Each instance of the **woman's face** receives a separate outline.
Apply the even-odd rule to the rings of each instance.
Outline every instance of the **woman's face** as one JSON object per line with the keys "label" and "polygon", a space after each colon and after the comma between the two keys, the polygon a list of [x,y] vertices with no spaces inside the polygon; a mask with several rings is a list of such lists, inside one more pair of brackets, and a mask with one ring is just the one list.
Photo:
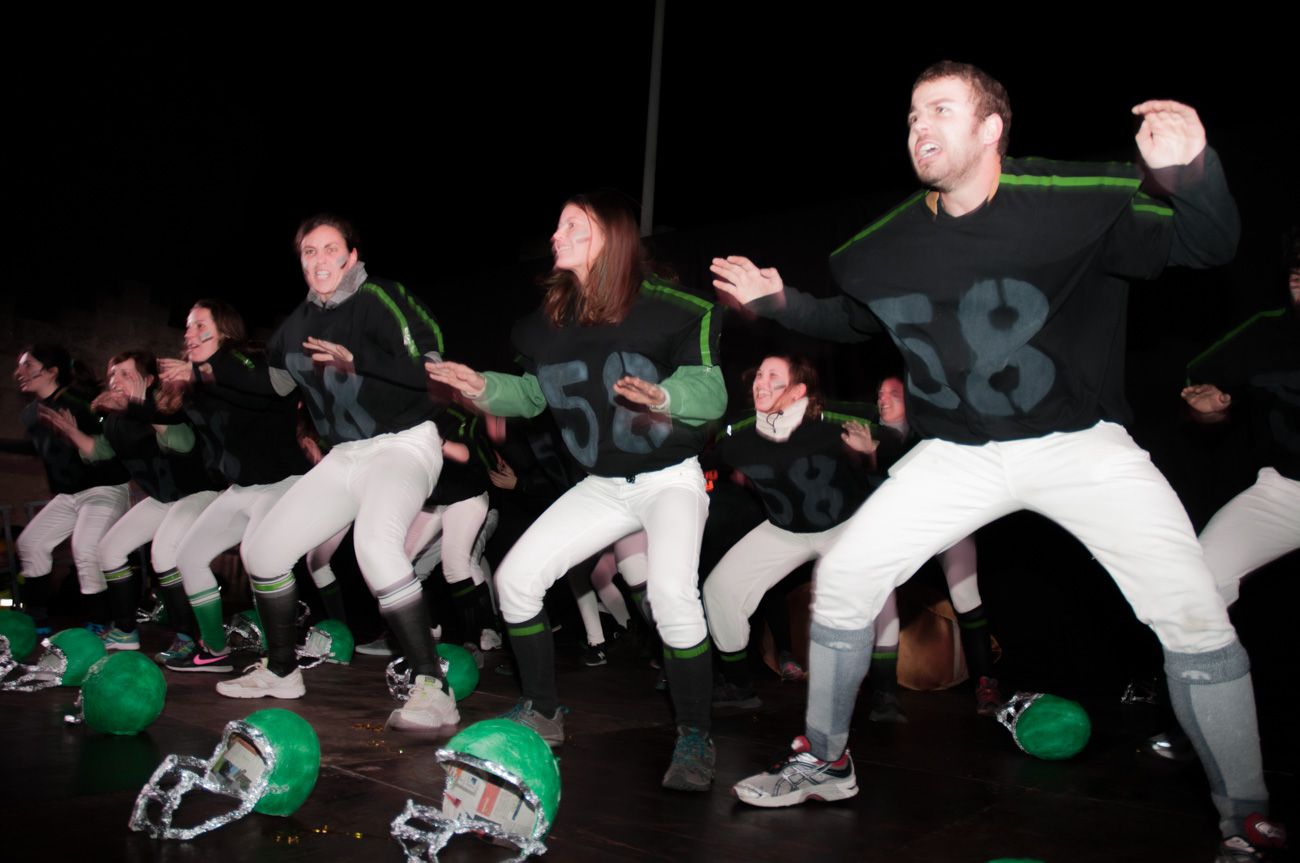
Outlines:
{"label": "woman's face", "polygon": [[142,398],[147,390],[155,381],[154,377],[142,375],[133,359],[126,359],[109,366],[107,378],[108,389],[112,392],[119,393],[137,401]]}
{"label": "woman's face", "polygon": [[774,413],[782,410],[806,395],[806,387],[802,384],[790,385],[790,365],[785,359],[778,357],[769,357],[764,360],[756,373],[752,387],[752,394],[755,407],[758,411],[765,413]]}
{"label": "woman's face", "polygon": [[57,389],[57,369],[44,366],[41,362],[29,353],[25,351],[19,358],[13,376],[18,385],[21,392],[34,394],[39,397],[44,398]]}
{"label": "woman's face", "polygon": [[555,269],[572,271],[580,283],[585,283],[592,267],[604,248],[604,232],[595,218],[586,210],[574,204],[569,204],[562,211],[557,228],[551,239]]}
{"label": "woman's face", "polygon": [[202,307],[194,307],[188,316],[185,337],[186,358],[191,362],[200,363],[209,360],[219,348],[222,340],[210,310]]}

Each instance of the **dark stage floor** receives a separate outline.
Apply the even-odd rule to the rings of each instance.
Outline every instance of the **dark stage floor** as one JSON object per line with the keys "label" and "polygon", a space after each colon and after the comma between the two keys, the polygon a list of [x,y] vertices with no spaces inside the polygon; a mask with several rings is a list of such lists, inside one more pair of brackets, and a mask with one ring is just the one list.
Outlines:
{"label": "dark stage floor", "polygon": [[[911,723],[888,727],[859,722],[852,738],[862,793],[851,801],[775,811],[745,808],[729,795],[730,783],[767,765],[800,729],[805,686],[769,680],[761,685],[762,709],[716,720],[719,784],[705,796],[666,792],[658,786],[673,743],[668,701],[652,689],[656,674],[630,647],[614,653],[607,668],[581,668],[574,649],[561,649],[560,687],[572,710],[561,765],[564,793],[545,859],[561,861],[632,860],[782,861],[799,860],[982,861],[1031,857],[1043,861],[1210,861],[1216,841],[1215,820],[1199,765],[1171,763],[1138,753],[1138,743],[1160,724],[1154,708],[1106,699],[1087,702],[1095,727],[1091,743],[1077,759],[1062,763],[1039,762],[1020,752],[1002,726],[974,715],[969,685],[944,693],[902,693]],[[323,763],[319,781],[307,803],[290,819],[255,815],[188,843],[156,841],[128,831],[126,824],[135,795],[159,761],[169,752],[209,756],[225,723],[271,703],[230,701],[214,694],[215,674],[169,674],[166,711],[145,733],[135,738],[114,738],[62,723],[75,692],[0,693],[4,859],[170,861],[313,861],[402,859],[387,826],[409,798],[435,803],[443,780],[431,746],[411,746],[379,730],[391,703],[385,688],[382,659],[359,656],[350,667],[326,666],[308,671],[308,696],[290,705],[312,723],[321,739]],[[479,690],[461,705],[465,724],[500,713],[515,701],[515,680],[492,672],[492,653]],[[502,860],[504,851],[464,837],[453,840],[442,860]],[[1290,794],[1276,774],[1269,776],[1276,796]],[[162,633],[146,633],[146,647],[161,647]]]}

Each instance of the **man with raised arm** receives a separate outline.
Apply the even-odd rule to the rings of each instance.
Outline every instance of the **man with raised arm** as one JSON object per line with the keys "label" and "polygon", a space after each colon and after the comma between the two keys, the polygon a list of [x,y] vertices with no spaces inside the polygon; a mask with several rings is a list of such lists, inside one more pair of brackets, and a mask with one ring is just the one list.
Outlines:
{"label": "man with raised arm", "polygon": [[873,620],[888,594],[929,558],[982,525],[1018,509],[1034,509],[1061,524],[1089,548],[1163,644],[1172,702],[1207,771],[1224,838],[1219,860],[1256,860],[1245,822],[1267,807],[1249,666],[1177,496],[1124,428],[1123,366],[1127,280],[1153,278],[1167,265],[1213,266],[1232,258],[1240,226],[1218,159],[1193,108],[1172,101],[1148,101],[1132,109],[1142,122],[1137,138],[1143,165],[1083,164],[1005,158],[1011,111],[1004,87],[974,66],[944,61],[924,71],[914,86],[909,117],[908,151],[924,188],[832,253],[830,266],[843,294],[823,301],[785,288],[778,272],[737,256],[712,261],[718,290],[803,333],[851,342],[885,330],[904,355],[909,419],[923,440],[891,470],[891,478],[855,515],[840,540],[821,562],[813,614],[806,730],[785,762],[736,784],[737,797],[756,806],[848,798],[858,791],[846,744],[856,695],[870,662]]}

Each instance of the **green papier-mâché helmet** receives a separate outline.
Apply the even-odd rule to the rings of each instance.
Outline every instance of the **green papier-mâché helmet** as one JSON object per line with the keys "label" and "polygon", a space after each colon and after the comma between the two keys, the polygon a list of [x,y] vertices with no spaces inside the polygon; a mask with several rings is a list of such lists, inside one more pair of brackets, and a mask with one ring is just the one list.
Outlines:
{"label": "green papier-m\u00e2ch\u00e9 helmet", "polygon": [[83,718],[86,725],[97,731],[118,735],[134,735],[145,729],[156,720],[163,710],[167,686],[163,675],[157,664],[139,652],[123,651],[108,654],[92,665],[82,685],[81,697]]}
{"label": "green papier-m\u00e2ch\u00e9 helmet", "polygon": [[314,625],[309,629],[305,645],[298,649],[298,656],[305,661],[299,663],[301,668],[310,668],[325,662],[348,665],[355,654],[355,638],[345,623],[336,619],[326,619]]}
{"label": "green papier-m\u00e2ch\u00e9 helmet", "polygon": [[997,720],[1010,730],[1018,746],[1026,753],[1045,760],[1061,760],[1071,758],[1083,749],[1090,737],[1091,725],[1088,715],[1082,706],[1076,702],[1049,694],[1017,693],[997,713]]}

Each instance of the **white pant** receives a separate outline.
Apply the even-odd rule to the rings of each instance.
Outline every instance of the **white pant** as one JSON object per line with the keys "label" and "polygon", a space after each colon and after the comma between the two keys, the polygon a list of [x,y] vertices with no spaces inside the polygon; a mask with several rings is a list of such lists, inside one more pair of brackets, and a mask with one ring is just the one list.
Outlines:
{"label": "white pant", "polygon": [[338,445],[287,492],[256,529],[251,530],[241,549],[245,566],[254,578],[268,579],[288,573],[299,558],[354,521],[354,546],[358,565],[373,594],[411,576],[411,565],[403,550],[408,529],[432,490],[442,465],[441,442],[435,424],[431,421],[404,431]]}
{"label": "white pant", "polygon": [[24,577],[31,578],[49,576],[53,565],[53,552],[59,544],[70,536],[72,541],[72,553],[82,594],[90,595],[106,591],[106,583],[99,565],[98,545],[111,527],[127,510],[129,499],[127,484],[94,487],[70,494],[60,494],[51,499],[31,521],[15,541]]}
{"label": "white pant", "polygon": [[210,567],[212,561],[223,552],[237,545],[253,532],[274,506],[301,477],[291,476],[271,484],[244,486],[234,485],[222,492],[203,509],[185,534],[176,553],[176,565],[181,573],[186,594],[191,597],[202,594],[211,599],[218,585]]}
{"label": "white pant", "polygon": [[218,497],[219,492],[214,490],[195,493],[172,503],[163,503],[153,498],[147,498],[134,506],[116,522],[100,542],[98,550],[100,569],[105,572],[113,572],[126,566],[130,554],[143,545],[151,542],[151,566],[156,573],[163,573],[176,568],[176,558],[180,543],[195,521],[208,505]]}
{"label": "white pant", "polygon": [[413,561],[420,557],[433,542],[440,542],[439,556],[445,580],[449,584],[457,584],[467,580],[479,585],[485,581],[481,563],[481,551],[476,555],[477,541],[486,521],[489,508],[489,495],[485,492],[481,495],[419,512],[410,526],[404,547],[407,558]]}
{"label": "white pant", "polygon": [[1247,574],[1300,547],[1300,481],[1288,479],[1269,466],[1260,470],[1255,484],[1229,501],[1213,517],[1200,534],[1205,560],[1214,577],[1221,596],[1229,606],[1238,599],[1240,580]]}
{"label": "white pant", "polygon": [[750,632],[748,620],[758,607],[764,595],[798,566],[821,557],[833,547],[847,526],[848,521],[823,532],[808,533],[792,532],[765,520],[729,549],[706,579],[703,586],[704,601],[710,632],[717,648],[729,654],[746,649]]}
{"label": "white pant", "polygon": [[546,510],[507,554],[496,579],[502,614],[507,623],[521,623],[541,613],[545,591],[567,571],[620,538],[644,528],[647,538],[648,596],[662,641],[669,647],[683,649],[700,643],[708,634],[697,586],[700,544],[709,504],[698,459],[692,458],[677,465],[635,476],[635,480],[588,476]]}
{"label": "white pant", "polygon": [[1141,621],[1151,626],[1166,649],[1182,653],[1203,653],[1231,644],[1236,637],[1180,501],[1146,454],[1120,426],[1104,422],[1086,430],[972,447],[934,439],[921,442],[891,469],[891,478],[865,502],[818,568],[813,621],[835,630],[862,630],[873,620],[891,590],[911,576],[926,560],[988,522],[1023,508],[1050,517],[1081,541],[1112,576]]}

